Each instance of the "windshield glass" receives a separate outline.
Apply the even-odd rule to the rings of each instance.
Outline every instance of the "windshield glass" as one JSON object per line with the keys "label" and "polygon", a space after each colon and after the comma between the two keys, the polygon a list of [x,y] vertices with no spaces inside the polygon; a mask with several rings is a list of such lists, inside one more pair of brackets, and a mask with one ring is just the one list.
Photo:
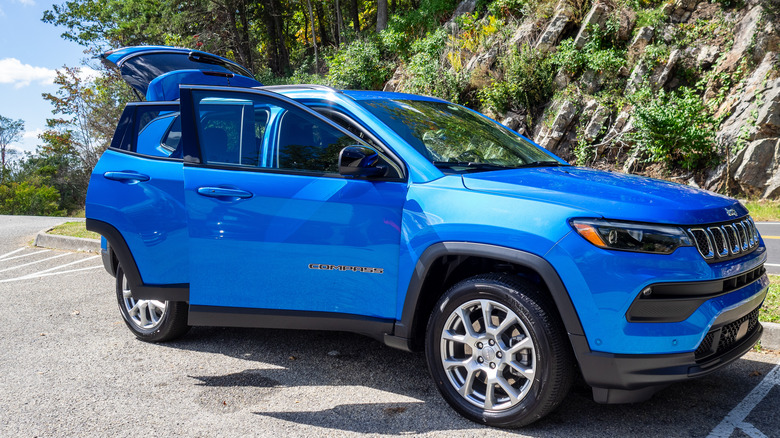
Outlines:
{"label": "windshield glass", "polygon": [[461,106],[449,103],[430,101],[408,100],[364,100],[358,102],[380,119],[435,165],[441,169],[456,172],[537,166],[553,166],[562,165],[557,160],[528,141],[500,125]]}

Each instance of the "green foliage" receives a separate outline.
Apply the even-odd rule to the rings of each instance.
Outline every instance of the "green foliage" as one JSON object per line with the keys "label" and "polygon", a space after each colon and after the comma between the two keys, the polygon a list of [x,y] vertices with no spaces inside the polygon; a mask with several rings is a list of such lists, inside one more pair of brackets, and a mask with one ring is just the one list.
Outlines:
{"label": "green foliage", "polygon": [[411,53],[417,54],[424,53],[432,57],[439,57],[442,53],[448,41],[448,36],[446,32],[443,28],[440,28],[435,31],[428,33],[425,37],[417,40],[411,45]]}
{"label": "green foliage", "polygon": [[759,320],[766,322],[780,323],[780,276],[776,275],[770,275],[770,284],[768,292],[763,305],[759,313]]}
{"label": "green foliage", "polygon": [[666,62],[670,54],[670,49],[666,44],[661,42],[648,45],[645,50],[643,58],[647,63],[649,68],[652,68],[656,65]]}
{"label": "green foliage", "polygon": [[691,88],[682,87],[677,91],[668,92],[661,90],[655,95],[647,88],[642,89],[633,96],[634,112],[634,127],[636,131],[630,137],[647,156],[650,161],[663,162],[670,167],[678,165],[686,169],[692,169],[711,160],[714,154],[714,145],[715,124],[708,108]]}
{"label": "green foliage", "polygon": [[389,79],[392,73],[392,64],[382,59],[379,40],[367,38],[354,41],[327,60],[330,67],[328,79],[338,87],[352,89],[381,89],[383,83]]}
{"label": "green foliage", "polygon": [[626,63],[626,51],[617,47],[617,32],[619,28],[619,21],[610,18],[604,27],[594,26],[589,28],[589,39],[582,49],[577,48],[572,37],[561,42],[553,56],[552,62],[567,73],[575,76],[580,74],[585,70],[591,70],[609,77],[615,77],[617,73]]}
{"label": "green foliage", "polygon": [[524,10],[528,4],[528,0],[495,0],[486,7],[489,14],[501,17],[519,17],[523,15]]}
{"label": "green foliage", "polygon": [[447,100],[458,102],[462,88],[462,77],[441,65],[440,57],[435,57],[428,53],[422,52],[413,55],[406,67],[406,71],[409,79],[405,82],[404,91],[410,93],[427,95],[441,98]]}
{"label": "green foliage", "polygon": [[[658,6],[658,7],[647,9],[636,7],[635,8],[637,16],[636,21],[635,29],[639,29],[646,26],[657,27],[665,22],[667,18],[663,11],[663,6]],[[640,0],[636,3],[649,3],[651,7],[653,2],[644,2]]]}
{"label": "green foliage", "polygon": [[26,181],[21,183],[11,182],[0,185],[0,214],[27,215],[64,216],[65,211],[58,209],[59,194],[55,188],[49,186],[38,184],[34,181]]}
{"label": "green foliage", "polygon": [[551,59],[542,52],[525,44],[521,49],[515,49],[501,62],[504,72],[504,80],[495,82],[489,86],[479,91],[478,95],[483,106],[491,109],[495,112],[502,113],[511,108],[525,108],[531,111],[544,104],[553,94],[552,81],[556,72],[555,66]]}
{"label": "green foliage", "polygon": [[576,160],[576,165],[584,166],[588,164],[595,156],[594,147],[584,140],[585,139],[580,138],[574,148],[574,153]]}

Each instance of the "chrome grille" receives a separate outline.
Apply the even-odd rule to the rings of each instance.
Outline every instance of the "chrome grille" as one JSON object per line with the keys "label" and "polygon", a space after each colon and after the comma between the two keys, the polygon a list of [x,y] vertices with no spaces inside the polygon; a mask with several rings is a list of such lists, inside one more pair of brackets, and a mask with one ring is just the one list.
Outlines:
{"label": "chrome grille", "polygon": [[748,215],[745,219],[687,229],[702,257],[709,261],[719,261],[737,257],[753,250],[758,246],[759,234],[752,219]]}

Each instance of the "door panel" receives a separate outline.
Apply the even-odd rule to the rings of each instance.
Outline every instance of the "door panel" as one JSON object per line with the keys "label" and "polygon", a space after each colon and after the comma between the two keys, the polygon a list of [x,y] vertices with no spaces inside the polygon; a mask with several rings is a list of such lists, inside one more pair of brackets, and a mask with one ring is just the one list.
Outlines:
{"label": "door panel", "polygon": [[[194,88],[181,90],[191,112],[183,113],[184,125],[195,128],[182,132],[185,137],[198,133],[198,139],[184,138],[185,142],[195,141],[199,146],[201,164],[187,164],[184,169],[185,195],[191,248],[190,261],[190,304],[196,306],[216,306],[344,313],[394,319],[402,205],[406,196],[406,182],[378,181],[343,178],[336,174],[338,152],[341,147],[362,142],[322,118],[286,100],[263,93],[200,91]],[[244,108],[242,115],[218,124],[225,132],[214,141],[203,126],[215,126],[215,114],[240,113],[231,109],[214,110],[218,98]],[[248,162],[211,161],[215,151],[258,151],[263,156]],[[268,117],[246,117],[250,106]],[[295,121],[295,125],[285,124],[284,119]]]}
{"label": "door panel", "polygon": [[187,231],[182,178],[182,162],[141,157],[109,149],[102,155],[91,176],[87,197],[86,216],[113,225],[123,236],[136,262],[143,282],[151,285],[187,283],[188,263]]}

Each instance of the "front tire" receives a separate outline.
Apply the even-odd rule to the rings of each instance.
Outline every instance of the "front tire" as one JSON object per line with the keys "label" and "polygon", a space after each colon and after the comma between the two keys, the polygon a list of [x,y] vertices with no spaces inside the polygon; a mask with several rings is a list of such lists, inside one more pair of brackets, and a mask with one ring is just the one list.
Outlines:
{"label": "front tire", "polygon": [[160,342],[169,341],[181,337],[190,329],[187,323],[188,303],[176,301],[140,300],[133,298],[131,289],[121,266],[118,266],[116,274],[116,291],[120,312],[126,324],[136,337],[147,342]]}
{"label": "front tire", "polygon": [[462,415],[476,422],[498,427],[519,427],[527,425],[545,416],[560,404],[568,392],[572,382],[574,359],[561,321],[550,298],[532,284],[518,277],[500,274],[488,274],[473,277],[459,282],[443,295],[432,312],[426,334],[426,354],[429,370],[445,400]]}

